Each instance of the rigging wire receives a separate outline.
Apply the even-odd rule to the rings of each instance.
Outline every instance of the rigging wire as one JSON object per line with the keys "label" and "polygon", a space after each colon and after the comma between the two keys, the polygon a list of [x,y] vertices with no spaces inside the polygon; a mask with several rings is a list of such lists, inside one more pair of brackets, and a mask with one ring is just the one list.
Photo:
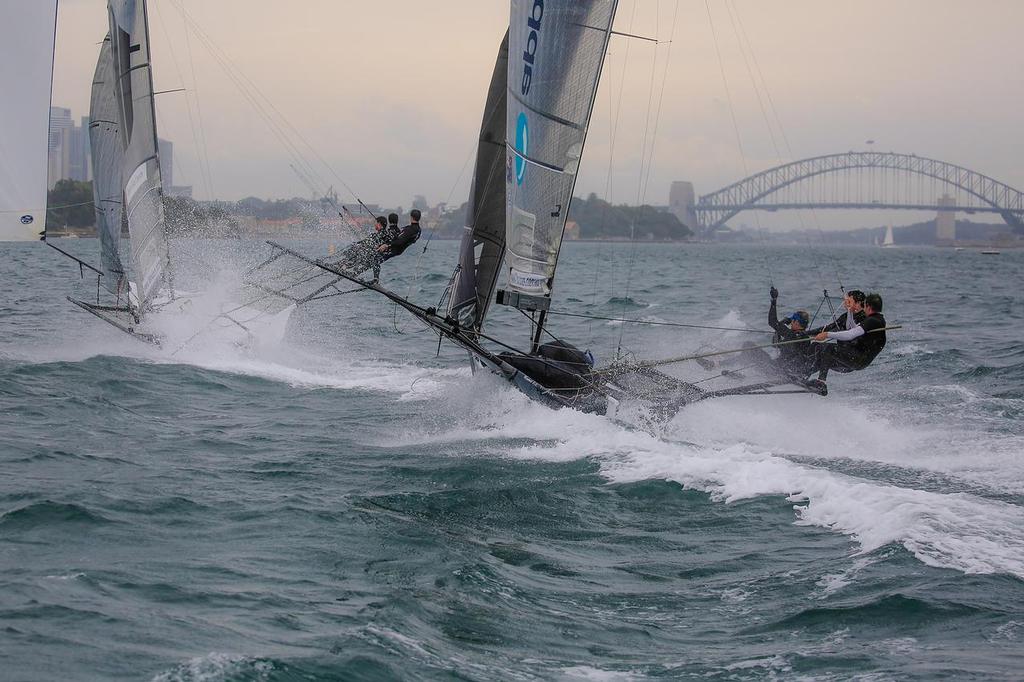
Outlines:
{"label": "rigging wire", "polygon": [[[746,155],[743,146],[731,93],[718,38],[710,6],[709,0],[704,0],[705,5],[719,66],[731,119],[745,177],[749,177],[749,173]],[[754,213],[758,236],[762,246],[761,250],[764,264],[769,276],[770,285],[774,286],[773,272],[765,248],[765,241],[758,213]]]}
{"label": "rigging wire", "polygon": [[[193,117],[192,107],[188,89],[184,87],[185,82],[167,26],[169,22],[165,21],[161,16],[161,12],[157,3],[150,4],[154,12],[157,23],[161,29],[179,81],[183,86],[181,90],[185,93],[185,100],[188,119],[199,170],[198,177],[198,182],[206,191],[211,199],[213,199],[212,188],[205,173],[203,162],[203,155],[205,148],[200,143]],[[188,164],[183,163],[180,157],[175,160],[177,166],[185,167],[185,178],[191,177],[188,168]],[[159,107],[153,107],[158,119],[164,120]],[[164,126],[158,122],[160,129]]]}
{"label": "rigging wire", "polygon": [[322,176],[313,166],[293,138],[302,143],[312,154],[367,212],[376,217],[359,196],[305,138],[290,121],[262,91],[231,59],[227,54],[187,11],[180,0],[169,0],[178,7],[187,23],[195,32],[196,36],[220,65],[229,79],[252,106],[254,111],[263,118],[275,136],[295,162],[323,185],[327,185]]}
{"label": "rigging wire", "polygon": [[[754,57],[752,46],[748,44],[745,49],[743,38],[740,33],[734,11],[734,7],[726,0],[724,4],[749,78],[768,132],[772,147],[779,164],[784,163],[784,158],[778,144],[773,127],[767,113],[764,100],[762,96],[762,89],[767,90],[766,85],[759,85],[758,81],[751,66],[751,61]],[[825,280],[809,238],[805,235],[805,240],[811,255],[811,261],[818,275],[820,282]],[[805,229],[803,218],[797,211],[797,217],[802,229]]]}
{"label": "rigging wire", "polygon": [[[602,213],[602,224],[607,225],[609,211],[612,207],[613,173],[615,153],[622,103],[625,87],[625,82],[632,41],[627,41],[619,80],[618,97],[609,97],[609,118],[610,134],[608,164],[604,190],[605,204]],[[601,259],[594,269],[594,277],[592,285],[592,295],[591,308],[596,307],[597,291]],[[635,19],[638,1],[634,0],[631,11],[627,32],[632,33]],[[588,345],[593,345],[593,324],[588,326]]]}
{"label": "rigging wire", "polygon": [[[648,174],[653,163],[655,140],[650,134],[651,130],[651,113],[653,108],[658,59],[658,42],[655,42],[650,75],[647,110],[645,114],[645,125],[641,143],[640,168],[637,181],[636,208],[634,210],[631,222],[631,252],[627,274],[625,294],[623,298],[623,317],[628,303],[637,246],[635,235],[637,218],[642,210],[643,201],[646,197],[645,163],[646,161]],[[656,10],[655,29],[655,36],[660,35],[661,4],[659,0]],[[625,324],[620,329],[616,352],[616,358],[621,352],[622,343],[624,336]],[[648,159],[648,136],[652,137]],[[661,103],[660,100],[656,116],[660,116]],[[665,70],[666,74],[669,66],[666,58]],[[656,118],[654,126],[656,132],[658,126]]]}
{"label": "rigging wire", "polygon": [[600,320],[620,322],[626,324],[633,324],[653,326],[665,326],[700,329],[723,331],[746,332],[750,333],[769,334],[774,333],[769,330],[702,325],[662,321],[652,321],[618,317],[604,316],[549,310],[548,314],[553,315],[583,318],[593,320]]}
{"label": "rigging wire", "polygon": [[[735,14],[735,24],[739,29],[737,36],[743,52],[742,46],[745,42],[750,55],[750,60],[753,64],[759,78],[764,94],[775,120],[779,133],[790,159],[795,158],[789,140],[768,86],[752,43],[744,25],[738,8],[733,3],[730,18]],[[811,206],[812,220],[821,241],[823,249],[831,263],[841,290],[845,294],[845,289],[837,261],[832,250],[828,246],[815,209]],[[765,118],[771,135],[771,126],[762,105],[762,114]],[[804,225],[802,216],[798,210],[797,214],[802,230]],[[781,163],[782,157],[776,146],[776,153]],[[729,0],[726,0],[726,8],[730,7]],[[755,92],[758,91],[755,83]],[[774,146],[774,135],[772,136]]]}
{"label": "rigging wire", "polygon": [[[730,349],[676,357],[653,361],[641,362],[630,365],[625,364],[613,365],[601,370],[595,370],[594,374],[605,375],[612,375],[653,368],[671,364],[676,364],[705,358],[738,353],[750,350],[784,346],[800,343],[810,343],[815,342],[813,337],[807,337],[752,346],[747,346],[737,349]],[[866,333],[882,332],[902,329],[902,325],[893,325],[872,330]]]}
{"label": "rigging wire", "polygon": [[[186,50],[188,54],[193,86],[191,94],[195,104],[199,128],[200,137],[202,141],[202,152],[199,158],[200,168],[204,173],[211,201],[216,198],[213,180],[213,176],[209,161],[208,147],[199,93],[199,89],[194,60],[194,55],[191,45],[191,38],[185,18],[184,0],[181,0],[182,4],[180,5],[185,35]],[[190,124],[191,122],[191,107],[189,107]],[[188,99],[188,92],[185,97]]]}
{"label": "rigging wire", "polygon": [[673,15],[668,44],[666,52],[665,62],[658,102],[657,110],[654,121],[654,130],[652,135],[651,150],[651,158],[648,163],[647,170],[647,176],[645,180],[643,195],[646,197],[650,182],[651,169],[653,168],[653,158],[655,151],[655,144],[658,134],[658,130],[663,106],[668,74],[671,63],[672,46],[674,42],[678,16],[679,4],[679,0],[676,0]]}

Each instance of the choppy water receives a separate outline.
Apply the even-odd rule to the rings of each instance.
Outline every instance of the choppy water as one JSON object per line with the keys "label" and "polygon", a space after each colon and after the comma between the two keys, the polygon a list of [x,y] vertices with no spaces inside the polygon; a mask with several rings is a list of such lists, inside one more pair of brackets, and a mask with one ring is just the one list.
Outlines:
{"label": "choppy water", "polygon": [[[358,294],[295,313],[285,344],[248,351],[197,344],[174,352],[143,347],[64,302],[78,271],[40,245],[4,245],[0,266],[0,679],[262,680],[385,679],[1019,679],[1024,667],[1024,344],[1020,337],[1024,252],[995,256],[929,249],[842,249],[831,254],[750,247],[640,245],[624,296],[631,245],[567,244],[559,274],[557,309],[725,326],[763,326],[770,270],[786,307],[814,308],[839,271],[846,285],[884,293],[889,321],[906,325],[870,370],[830,380],[831,396],[734,397],[696,405],[656,431],[599,417],[538,407],[486,376],[471,376],[463,355],[445,346],[435,359],[436,338],[382,302]],[[420,302],[436,300],[454,262],[455,243],[434,243],[419,263],[412,253],[386,266],[385,279]],[[746,341],[741,333],[658,328],[625,331],[623,344],[646,358]],[[607,359],[620,340],[617,323],[558,317],[553,328]],[[497,311],[493,329],[508,338],[517,332],[509,311]],[[91,254],[93,241],[64,244]]]}

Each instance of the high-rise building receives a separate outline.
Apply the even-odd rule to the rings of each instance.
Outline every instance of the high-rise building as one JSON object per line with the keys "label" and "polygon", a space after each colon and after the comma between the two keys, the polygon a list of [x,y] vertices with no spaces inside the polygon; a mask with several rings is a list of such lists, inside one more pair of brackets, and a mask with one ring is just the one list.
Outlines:
{"label": "high-rise building", "polygon": [[[940,209],[937,214],[936,221],[936,244],[948,246],[953,244],[956,239],[956,230],[955,211]],[[940,207],[951,207],[955,206],[955,199],[946,194],[937,200]]]}
{"label": "high-rise building", "polygon": [[76,125],[72,118],[70,108],[51,107],[50,112],[48,151],[48,186],[51,190],[58,180],[67,179],[86,181],[91,178],[91,150],[89,142],[89,118],[81,117],[81,126]]}
{"label": "high-rise building", "polygon": [[58,180],[69,177],[71,142],[71,132],[74,127],[70,109],[50,106],[50,117],[48,147],[48,188],[52,189]]}
{"label": "high-rise building", "polygon": [[72,128],[70,135],[70,143],[68,177],[74,180],[83,182],[91,179],[91,148],[89,140],[89,117],[80,117],[81,124]]}

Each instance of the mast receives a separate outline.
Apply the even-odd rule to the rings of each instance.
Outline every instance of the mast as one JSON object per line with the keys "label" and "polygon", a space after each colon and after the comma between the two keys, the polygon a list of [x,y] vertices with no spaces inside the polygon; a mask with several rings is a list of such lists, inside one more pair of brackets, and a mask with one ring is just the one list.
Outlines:
{"label": "mast", "polygon": [[507,137],[506,288],[498,292],[497,302],[540,314],[533,335],[534,352],[543,333],[569,208],[617,6],[617,0],[512,0],[509,42]]}

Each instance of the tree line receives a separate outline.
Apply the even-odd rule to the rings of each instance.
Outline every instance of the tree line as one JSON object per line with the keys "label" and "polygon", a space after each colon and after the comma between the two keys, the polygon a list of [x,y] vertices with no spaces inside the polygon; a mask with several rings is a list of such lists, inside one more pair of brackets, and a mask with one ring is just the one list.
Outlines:
{"label": "tree line", "polygon": [[[638,206],[614,205],[597,197],[594,192],[584,198],[575,197],[571,202],[568,219],[579,224],[579,236],[583,239],[630,239],[632,235],[636,240],[667,240],[686,239],[694,233],[669,212],[647,205]],[[461,235],[465,225],[468,201],[442,216],[436,229],[440,237],[455,237]]]}

